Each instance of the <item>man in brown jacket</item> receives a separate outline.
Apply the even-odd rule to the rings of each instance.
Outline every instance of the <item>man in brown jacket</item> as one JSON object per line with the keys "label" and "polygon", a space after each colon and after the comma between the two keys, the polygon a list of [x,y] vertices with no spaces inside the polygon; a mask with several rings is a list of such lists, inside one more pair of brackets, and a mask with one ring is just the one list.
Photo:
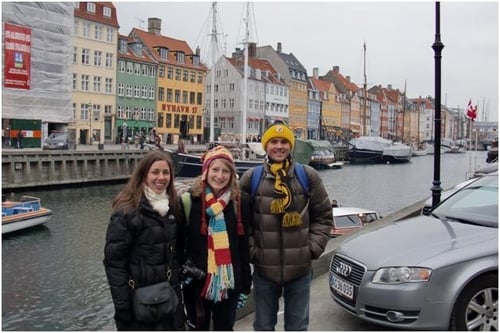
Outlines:
{"label": "man in brown jacket", "polygon": [[279,309],[279,299],[283,294],[285,310],[284,317],[285,330],[307,330],[309,321],[309,305],[312,270],[311,262],[322,254],[329,239],[333,218],[330,200],[320,177],[312,167],[305,165],[303,167],[308,179],[308,189],[304,189],[299,182],[295,171],[296,163],[290,158],[295,140],[293,132],[282,122],[272,124],[264,133],[261,142],[267,155],[259,185],[252,194],[252,169],[247,171],[241,178],[240,185],[242,191],[253,196],[252,207],[253,214],[252,229],[249,236],[251,261],[254,265],[253,284],[255,312],[254,330],[274,330],[277,322],[277,313]]}

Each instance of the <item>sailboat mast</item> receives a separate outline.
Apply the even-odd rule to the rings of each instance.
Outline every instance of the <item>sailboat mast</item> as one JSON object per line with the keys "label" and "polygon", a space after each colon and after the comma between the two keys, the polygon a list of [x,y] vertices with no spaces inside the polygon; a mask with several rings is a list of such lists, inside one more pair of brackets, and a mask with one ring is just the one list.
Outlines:
{"label": "sailboat mast", "polygon": [[403,101],[402,118],[402,131],[401,142],[404,143],[405,122],[406,101],[406,81],[405,79],[405,84],[403,97]]}
{"label": "sailboat mast", "polygon": [[215,97],[215,61],[217,44],[217,26],[216,22],[217,14],[217,3],[213,1],[212,6],[212,22],[211,45],[211,49],[212,53],[211,58],[211,79],[210,102],[210,127],[209,142],[212,143],[214,142],[214,119]]}
{"label": "sailboat mast", "polygon": [[366,110],[367,104],[367,84],[366,65],[366,43],[365,41],[363,45],[364,51],[364,74],[363,95],[363,129],[362,134],[366,136],[366,118],[367,114]]}
{"label": "sailboat mast", "polygon": [[241,131],[242,135],[240,143],[244,144],[246,143],[247,129],[247,118],[248,96],[248,58],[249,54],[248,50],[249,44],[249,7],[251,3],[247,2],[246,16],[245,25],[244,53],[244,65],[243,88],[243,95],[242,110]]}

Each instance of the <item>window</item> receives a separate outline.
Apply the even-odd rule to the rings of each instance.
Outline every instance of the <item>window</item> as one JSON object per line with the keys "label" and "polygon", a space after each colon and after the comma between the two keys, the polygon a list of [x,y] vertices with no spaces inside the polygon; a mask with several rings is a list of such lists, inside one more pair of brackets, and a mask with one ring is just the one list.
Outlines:
{"label": "window", "polygon": [[72,75],[72,89],[75,90],[77,89],[77,75],[78,74],[74,73]]}
{"label": "window", "polygon": [[119,42],[119,52],[122,53],[127,53],[128,48],[128,44],[126,39],[120,39]]}
{"label": "window", "polygon": [[151,107],[148,111],[148,116],[147,120],[152,121],[154,120],[154,109],[152,108]]}
{"label": "window", "polygon": [[228,77],[228,71],[226,68],[224,71],[224,77]]}
{"label": "window", "polygon": [[189,72],[186,70],[184,70],[183,73],[183,81],[187,82],[189,77]]}
{"label": "window", "polygon": [[190,81],[191,83],[195,83],[196,79],[196,73],[193,71],[191,71],[190,74]]}
{"label": "window", "polygon": [[167,113],[166,116],[166,126],[167,128],[171,128],[172,126],[172,115],[171,113]]}
{"label": "window", "polygon": [[196,128],[199,128],[197,129],[201,128],[202,121],[202,117],[200,116],[196,116]]}
{"label": "window", "polygon": [[149,68],[149,76],[151,77],[155,77],[156,75],[156,68],[154,66],[150,65]]}
{"label": "window", "polygon": [[87,12],[92,13],[96,14],[95,13],[96,11],[96,7],[95,3],[91,2],[87,2]]}
{"label": "window", "polygon": [[159,87],[158,92],[158,101],[163,101],[165,96],[165,88],[161,87]]}
{"label": "window", "polygon": [[192,62],[194,66],[199,66],[200,64],[200,59],[198,55],[194,55],[192,59]]}
{"label": "window", "polygon": [[162,46],[159,50],[159,52],[160,58],[164,59],[168,59],[168,49],[163,47]]}
{"label": "window", "polygon": [[235,84],[234,83],[230,83],[229,85],[229,89],[230,91],[234,91],[235,89]]}
{"label": "window", "polygon": [[117,118],[122,119],[124,118],[124,111],[123,106],[119,105],[117,107]]}
{"label": "window", "polygon": [[79,48],[75,47],[73,49],[73,63],[75,63],[76,64],[78,60],[77,61],[78,55],[78,49]]}
{"label": "window", "polygon": [[132,86],[129,84],[127,84],[126,87],[126,96],[128,97],[132,97]]}
{"label": "window", "polygon": [[80,120],[84,120],[85,121],[89,120],[89,116],[90,110],[88,104],[81,104],[80,109]]}
{"label": "window", "polygon": [[154,94],[155,90],[154,87],[149,87],[149,98],[150,100],[154,100],[155,96],[155,92]]}
{"label": "window", "polygon": [[181,94],[180,90],[175,90],[175,101],[176,103],[180,103]]}
{"label": "window", "polygon": [[172,102],[173,100],[173,89],[167,89],[167,102]]}
{"label": "window", "polygon": [[95,27],[95,39],[97,40],[101,40],[102,38],[102,26],[96,24]]}
{"label": "window", "polygon": [[111,16],[112,11],[111,8],[104,6],[103,9],[103,16],[110,18]]}
{"label": "window", "polygon": [[106,68],[112,68],[113,66],[113,53],[106,53]]}
{"label": "window", "polygon": [[114,35],[115,31],[114,28],[110,27],[107,27],[106,30],[106,41],[112,43],[114,40]]}
{"label": "window", "polygon": [[88,65],[90,61],[90,49],[84,48],[83,50],[82,48],[81,63],[84,64]]}
{"label": "window", "polygon": [[218,92],[219,91],[219,87],[218,84],[215,84],[214,88],[214,92]]}
{"label": "window", "polygon": [[141,73],[141,67],[139,63],[135,63],[134,66],[134,74],[136,75],[140,75]]}
{"label": "window", "polygon": [[234,99],[230,99],[229,101],[229,105],[231,109],[233,109],[235,105],[235,100]]}
{"label": "window", "polygon": [[148,76],[148,65],[143,64],[142,66],[141,64],[141,71],[143,76]]}
{"label": "window", "polygon": [[159,77],[163,78],[164,76],[165,78],[165,66],[161,65],[159,68]]}
{"label": "window", "polygon": [[181,69],[176,69],[175,74],[175,80],[180,81],[181,79]]}
{"label": "window", "polygon": [[107,77],[106,80],[105,87],[104,87],[106,94],[111,94],[113,91],[113,79],[109,77]]}
{"label": "window", "polygon": [[100,92],[101,90],[101,77],[99,76],[94,76],[93,81],[93,91],[96,92]]}
{"label": "window", "polygon": [[222,108],[224,108],[225,110],[226,106],[226,99],[223,99],[221,100]]}
{"label": "window", "polygon": [[102,53],[103,52],[95,50],[97,51],[94,51],[94,66],[99,67],[101,67],[101,61]]}
{"label": "window", "polygon": [[134,85],[134,97],[136,98],[140,98],[140,87],[136,85]]}
{"label": "window", "polygon": [[90,90],[89,89],[89,75],[82,75],[81,78],[81,90],[86,91]]}
{"label": "window", "polygon": [[195,92],[190,92],[189,101],[190,104],[195,104],[196,100],[195,102]]}
{"label": "window", "polygon": [[176,55],[176,59],[178,63],[185,63],[185,54],[182,52],[177,52]]}
{"label": "window", "polygon": [[127,62],[127,73],[132,74],[133,72],[133,63],[131,62]]}
{"label": "window", "polygon": [[119,72],[125,72],[126,70],[126,65],[125,61],[121,60],[118,62],[119,68]]}
{"label": "window", "polygon": [[125,92],[125,87],[123,83],[119,83],[118,86],[118,96],[124,96]]}
{"label": "window", "polygon": [[158,127],[164,127],[164,114],[162,113],[158,113],[157,126]]}
{"label": "window", "polygon": [[197,93],[197,103],[195,104],[202,105],[202,93]]}
{"label": "window", "polygon": [[187,91],[183,91],[182,94],[182,102],[183,104],[187,104],[188,102],[188,93]]}
{"label": "window", "polygon": [[168,67],[167,72],[167,78],[169,79],[173,79],[173,69],[172,67]]}
{"label": "window", "polygon": [[83,27],[82,36],[86,38],[88,38],[90,34],[90,23],[86,22],[84,22],[82,23]]}
{"label": "window", "polygon": [[201,84],[202,82],[203,84],[203,75],[202,73],[198,73],[197,77],[198,79],[197,78],[197,83]]}
{"label": "window", "polygon": [[104,111],[105,115],[111,115],[112,113],[112,105],[105,105]]}
{"label": "window", "polygon": [[142,86],[141,89],[141,95],[142,99],[147,99],[148,97],[148,90],[146,86]]}

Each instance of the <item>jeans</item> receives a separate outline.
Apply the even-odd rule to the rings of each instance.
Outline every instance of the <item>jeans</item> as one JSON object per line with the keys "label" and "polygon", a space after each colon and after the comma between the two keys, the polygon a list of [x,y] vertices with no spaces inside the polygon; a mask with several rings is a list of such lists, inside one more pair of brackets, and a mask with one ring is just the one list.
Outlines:
{"label": "jeans", "polygon": [[281,285],[263,278],[254,271],[253,278],[254,306],[255,310],[255,318],[253,326],[255,331],[274,331],[277,321],[277,315],[279,308],[279,300],[282,295],[284,296],[284,329],[287,331],[304,331],[308,330],[309,318],[309,312],[310,290],[312,278],[312,271],[299,278]]}

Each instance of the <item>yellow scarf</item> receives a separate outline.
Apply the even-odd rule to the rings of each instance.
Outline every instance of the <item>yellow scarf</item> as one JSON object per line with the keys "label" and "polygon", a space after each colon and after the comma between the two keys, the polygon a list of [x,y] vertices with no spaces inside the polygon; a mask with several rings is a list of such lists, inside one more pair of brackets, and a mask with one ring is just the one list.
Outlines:
{"label": "yellow scarf", "polygon": [[302,220],[299,212],[295,211],[286,211],[290,206],[292,202],[292,195],[288,185],[284,179],[290,166],[290,160],[286,160],[281,163],[274,163],[270,164],[270,171],[275,177],[274,190],[280,197],[272,199],[270,208],[271,214],[282,215],[282,227],[285,228],[298,227],[302,225]]}

